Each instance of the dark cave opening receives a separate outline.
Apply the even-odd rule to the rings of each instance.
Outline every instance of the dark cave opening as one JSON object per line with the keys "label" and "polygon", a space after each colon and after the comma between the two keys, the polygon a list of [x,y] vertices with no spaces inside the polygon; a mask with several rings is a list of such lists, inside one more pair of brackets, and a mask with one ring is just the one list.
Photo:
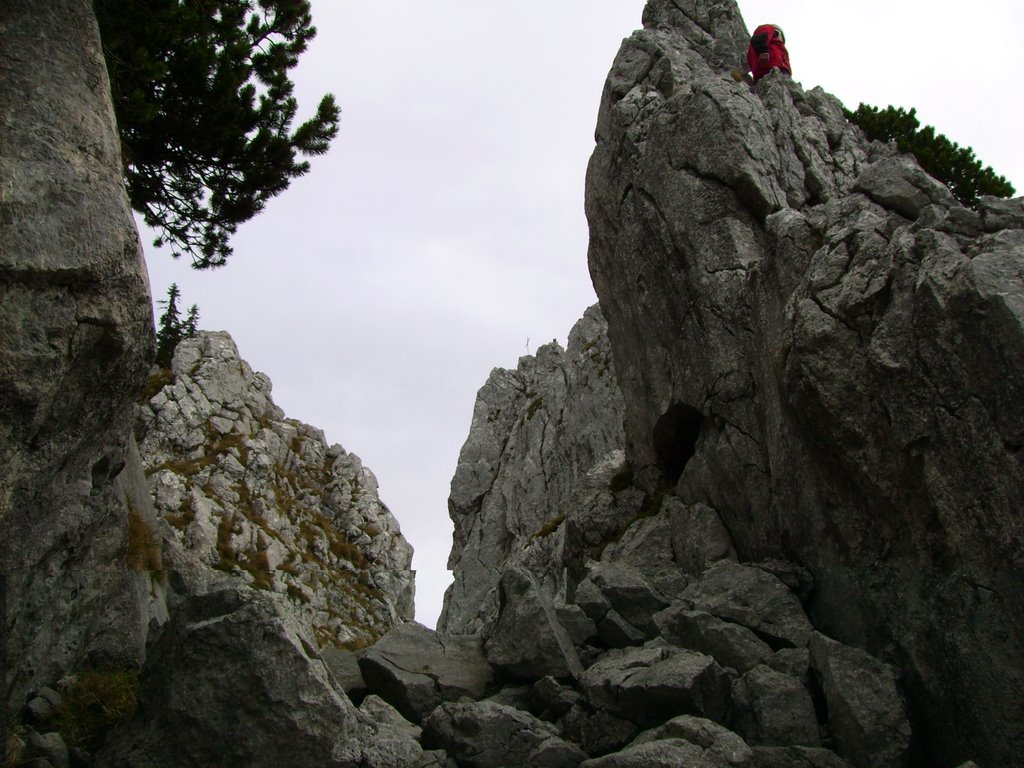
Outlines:
{"label": "dark cave opening", "polygon": [[681,403],[674,403],[658,420],[653,431],[653,442],[660,469],[668,485],[676,485],[686,465],[695,453],[697,441],[701,431],[704,419],[703,414],[691,406]]}

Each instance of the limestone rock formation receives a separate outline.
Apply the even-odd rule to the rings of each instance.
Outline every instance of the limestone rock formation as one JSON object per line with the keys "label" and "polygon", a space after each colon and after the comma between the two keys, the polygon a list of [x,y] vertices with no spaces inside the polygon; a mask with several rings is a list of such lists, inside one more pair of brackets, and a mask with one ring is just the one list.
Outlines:
{"label": "limestone rock formation", "polygon": [[493,671],[487,663],[479,640],[474,637],[441,635],[421,625],[410,622],[395,628],[359,658],[358,665],[367,686],[411,721],[419,722],[444,701],[454,701],[466,696],[482,698],[493,680]]}
{"label": "limestone rock formation", "polygon": [[366,645],[400,621],[413,619],[412,550],[387,507],[380,501],[374,476],[357,457],[338,445],[328,446],[321,431],[286,417],[271,399],[271,381],[263,374],[251,371],[228,334],[204,332],[179,344],[170,370],[153,373],[151,396],[140,406],[136,429],[143,461],[158,514],[169,524],[169,533],[189,558],[207,567],[190,570],[203,582],[205,570],[214,569],[236,576],[255,589],[274,591],[289,599],[296,611],[309,623],[320,645]]}
{"label": "limestone rock formation", "polygon": [[[747,32],[732,0],[649,0],[642,29],[624,42],[606,83],[587,184],[591,271],[608,334],[591,345],[611,352],[618,391],[606,385],[599,444],[566,418],[529,432],[532,399],[523,396],[522,373],[553,368],[549,348],[521,361],[519,373],[496,371],[478,398],[474,421],[452,488],[454,582],[440,626],[447,631],[491,634],[500,615],[512,613],[500,575],[526,567],[548,594],[585,667],[611,663],[604,649],[663,643],[710,655],[732,676],[728,724],[754,741],[753,763],[838,765],[834,748],[852,765],[918,762],[951,767],[971,758],[999,766],[1024,753],[1024,594],[1021,590],[1024,416],[1019,389],[1024,358],[1024,204],[984,198],[975,211],[963,207],[910,157],[865,139],[832,96],[775,74],[753,87],[729,77],[745,51]],[[586,749],[628,745],[628,706],[577,707],[563,725]],[[829,659],[860,657],[868,687],[859,725],[846,724]],[[519,492],[539,469],[573,491],[554,497]],[[822,632],[849,645],[834,658],[816,638]],[[585,451],[541,452],[550,444],[601,446]],[[875,752],[869,732],[886,732],[884,752]],[[914,739],[902,717],[902,696],[908,699]],[[662,600],[635,589],[639,578]],[[868,674],[872,663],[899,673]],[[547,396],[544,407],[572,410]]]}
{"label": "limestone rock formation", "polygon": [[387,723],[386,716],[356,709],[329,673],[306,623],[298,621],[285,600],[272,592],[252,590],[238,584],[185,599],[150,649],[140,680],[138,708],[131,720],[112,733],[93,764],[115,768],[141,768],[153,765],[197,766],[252,766],[311,765],[345,768],[422,768],[440,764],[435,755],[426,754],[414,736]]}
{"label": "limestone rock formation", "polygon": [[496,621],[498,577],[506,565],[521,563],[545,584],[560,580],[560,568],[545,569],[545,564],[561,562],[571,536],[562,524],[579,496],[607,482],[621,466],[622,428],[622,401],[613,373],[604,319],[596,307],[588,311],[572,330],[565,351],[556,342],[540,347],[536,355],[521,357],[517,370],[495,369],[477,396],[470,432],[459,458],[448,506],[456,530],[448,567],[454,571],[454,582],[448,591],[438,629],[451,632],[488,631]]}
{"label": "limestone rock formation", "polygon": [[591,271],[608,327],[615,367],[625,401],[625,454],[644,490],[668,489],[689,507],[700,504],[717,512],[741,561],[783,558],[805,567],[815,578],[808,611],[816,628],[896,663],[910,701],[918,760],[947,766],[972,757],[984,765],[1012,764],[1024,751],[1024,537],[1022,447],[1024,443],[1024,204],[984,198],[975,211],[958,205],[948,190],[890,147],[868,141],[845,120],[837,99],[776,74],[751,87],[728,76],[742,52],[744,28],[734,1],[650,0],[644,13],[645,29],[625,41],[606,83],[587,184]]}
{"label": "limestone rock formation", "polygon": [[141,659],[149,615],[147,579],[129,567],[129,518],[146,514],[148,500],[130,433],[135,403],[145,381],[153,344],[153,322],[145,267],[122,181],[120,150],[96,23],[88,0],[10,1],[0,7],[0,273],[0,601],[6,597],[6,677],[3,695],[14,712],[33,688],[54,683],[64,670],[88,660],[135,664]]}

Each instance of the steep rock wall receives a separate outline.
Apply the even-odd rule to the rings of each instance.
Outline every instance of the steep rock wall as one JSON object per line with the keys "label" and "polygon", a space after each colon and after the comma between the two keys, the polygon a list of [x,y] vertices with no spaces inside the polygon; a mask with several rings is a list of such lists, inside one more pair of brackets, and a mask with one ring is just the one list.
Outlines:
{"label": "steep rock wall", "polygon": [[109,87],[91,4],[86,0],[56,0],[44,3],[11,0],[0,7],[0,292],[0,571],[7,576],[6,618],[8,669],[5,694],[20,706],[27,688],[85,660],[135,662],[141,657],[147,617],[143,578],[126,566],[129,509],[145,512],[145,492],[132,444],[131,423],[137,397],[144,383],[153,341],[151,306],[144,264],[120,173],[120,146],[109,98]]}
{"label": "steep rock wall", "polygon": [[606,83],[587,183],[591,273],[608,323],[617,374],[626,400],[626,454],[648,489],[668,485],[688,504],[704,503],[719,512],[743,560],[785,556],[809,568],[817,579],[809,610],[821,630],[890,658],[904,671],[919,758],[939,765],[974,756],[985,765],[1012,764],[1024,751],[1024,594],[1021,590],[1024,415],[1020,390],[1024,363],[1024,208],[1019,201],[983,200],[977,211],[958,206],[947,189],[888,147],[866,142],[830,96],[773,74],[754,88],[728,75],[743,54],[746,34],[735,2],[650,0],[641,30],[624,42]]}

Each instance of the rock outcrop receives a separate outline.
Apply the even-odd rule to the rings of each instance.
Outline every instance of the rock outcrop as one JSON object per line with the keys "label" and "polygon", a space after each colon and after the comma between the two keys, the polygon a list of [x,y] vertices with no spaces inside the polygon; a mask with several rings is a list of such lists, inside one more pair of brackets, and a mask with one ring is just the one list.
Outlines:
{"label": "rock outcrop", "polygon": [[250,766],[257,768],[286,765],[337,766],[341,768],[425,768],[444,765],[442,756],[426,754],[414,736],[388,723],[382,713],[356,709],[335,680],[316,647],[313,634],[277,594],[234,585],[185,599],[150,649],[139,682],[138,708],[131,719],[111,734],[92,764],[117,768],[141,768],[154,765],[195,766]]}
{"label": "rock outcrop", "polygon": [[[474,422],[452,488],[452,515],[471,536],[454,541],[455,582],[438,633],[409,625],[395,630],[361,656],[362,679],[346,683],[353,695],[379,695],[423,728],[424,744],[446,750],[459,766],[512,764],[602,766],[697,765],[750,768],[798,765],[905,768],[910,755],[911,734],[895,670],[879,659],[817,632],[803,605],[816,587],[810,571],[780,558],[741,564],[730,534],[716,510],[702,503],[686,504],[671,487],[643,488],[644,476],[625,460],[622,444],[623,401],[617,387],[602,377],[577,375],[571,388],[547,388],[543,406],[556,413],[570,412],[576,402],[605,403],[607,409],[591,411],[583,435],[577,418],[552,419],[541,433],[546,444],[576,447],[537,460],[539,441],[526,453],[506,448],[531,444],[531,398],[498,399],[494,382],[517,381],[510,372],[496,371],[479,394]],[[572,350],[607,350],[606,326],[596,306],[574,330],[566,354],[554,346],[540,349],[538,359],[554,354],[578,361]],[[550,477],[574,477],[576,486],[558,496],[502,493],[503,485],[536,471],[540,464]],[[554,500],[560,504],[553,523],[539,534],[507,525],[538,513],[531,505]],[[482,653],[456,661],[441,652],[457,643],[475,643]],[[461,676],[477,681],[476,690],[443,684]],[[518,371],[536,370],[539,361],[523,357]],[[587,346],[577,344],[581,326],[587,329]],[[600,399],[584,391],[592,384],[600,387]],[[557,381],[566,367],[549,366]],[[585,359],[568,370],[587,371]],[[482,579],[478,563],[490,563]],[[475,498],[474,508],[456,502]]]}
{"label": "rock outcrop", "polygon": [[357,457],[337,445],[328,446],[321,431],[286,417],[271,399],[271,381],[263,374],[251,371],[228,334],[201,332],[197,337],[179,343],[170,370],[153,373],[150,396],[140,407],[136,426],[142,458],[157,511],[190,567],[173,559],[167,565],[196,579],[186,592],[201,592],[212,571],[234,575],[252,588],[280,593],[310,626],[320,645],[366,646],[397,623],[414,617],[412,551],[394,518],[378,496],[376,479]]}
{"label": "rock outcrop", "polygon": [[[547,423],[545,432],[529,433],[530,399],[522,396],[521,373],[543,369],[547,347],[513,373],[498,370],[483,389],[452,490],[454,583],[440,627],[533,649],[548,632],[545,612],[530,607],[532,635],[516,638],[499,619],[547,599],[579,652],[586,680],[607,649],[659,643],[707,655],[733,671],[727,724],[752,743],[754,759],[771,765],[800,760],[827,766],[833,748],[854,765],[918,763],[954,767],[970,757],[991,765],[1012,764],[1024,751],[1024,595],[1021,591],[1024,416],[1019,392],[1024,354],[1024,204],[985,198],[971,210],[895,148],[866,141],[834,97],[776,74],[752,87],[729,76],[746,49],[747,31],[732,1],[650,0],[643,29],[624,42],[605,86],[587,185],[591,271],[606,320],[617,390],[602,383],[607,410],[576,435],[571,418]],[[858,680],[874,679],[885,695],[860,700],[866,711],[849,721],[828,658],[859,659]],[[604,702],[599,727],[574,725],[577,743],[625,746],[635,734],[613,727],[631,707]],[[540,468],[572,491],[548,497],[510,491]],[[544,465],[537,449],[548,444],[595,446],[588,451],[550,452]],[[500,582],[521,569],[529,572],[543,596],[516,576],[516,590]],[[584,398],[578,387],[564,405],[545,396],[543,405],[556,411]],[[828,654],[822,635],[842,641],[843,653]],[[821,743],[813,737],[824,716],[831,718]],[[896,752],[871,746],[877,731]],[[844,741],[847,728],[862,734],[856,747]],[[910,732],[898,703],[909,701]],[[609,348],[594,336],[590,348]]]}
{"label": "rock outcrop", "polygon": [[55,681],[66,670],[85,661],[136,664],[141,659],[149,615],[146,578],[128,567],[130,515],[144,515],[149,502],[130,431],[136,403],[145,381],[153,346],[153,321],[145,267],[121,176],[120,145],[109,98],[109,87],[92,6],[87,0],[57,0],[45,3],[11,0],[0,9],[0,282],[0,583],[6,578],[6,679],[3,694],[13,711],[23,705],[27,691]]}
{"label": "rock outcrop", "polygon": [[684,504],[715,510],[741,560],[790,559],[815,577],[808,610],[816,628],[894,662],[910,701],[918,759],[944,766],[973,756],[984,765],[1013,764],[1024,752],[1024,538],[1022,448],[1024,444],[1024,204],[984,198],[974,210],[960,206],[945,187],[890,147],[865,141],[833,97],[776,74],[751,87],[728,76],[742,51],[744,28],[734,1],[652,0],[644,12],[645,29],[624,42],[605,86],[587,184],[591,272],[608,325],[616,373],[625,399],[626,456],[644,490],[670,489]]}
{"label": "rock outcrop", "polygon": [[560,583],[564,549],[580,545],[580,536],[569,532],[563,524],[572,506],[589,502],[579,500],[592,489],[606,486],[622,465],[622,400],[614,377],[604,318],[595,306],[573,327],[565,351],[556,342],[539,347],[536,356],[522,356],[517,370],[495,369],[478,394],[469,435],[461,451],[448,505],[455,529],[454,542],[449,561],[454,576],[438,626],[442,631],[462,633],[490,631],[497,617],[497,582],[506,565],[523,564],[544,584]]}

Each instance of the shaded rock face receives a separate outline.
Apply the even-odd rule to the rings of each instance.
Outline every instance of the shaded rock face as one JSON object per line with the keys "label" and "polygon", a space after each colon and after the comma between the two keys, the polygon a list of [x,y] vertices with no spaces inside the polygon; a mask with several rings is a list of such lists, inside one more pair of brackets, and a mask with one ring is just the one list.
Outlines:
{"label": "shaded rock face", "polygon": [[226,333],[203,333],[178,345],[170,371],[156,372],[150,380],[158,390],[140,406],[136,430],[155,506],[181,557],[195,564],[189,571],[182,562],[179,571],[191,573],[197,582],[185,591],[202,591],[212,569],[237,577],[253,588],[278,592],[310,626],[320,645],[365,645],[401,621],[413,618],[412,548],[401,534],[398,523],[379,498],[376,479],[357,457],[337,445],[328,446],[321,431],[286,417],[271,399],[271,382],[264,374],[253,372]]}
{"label": "shaded rock face", "polygon": [[645,490],[668,486],[687,506],[705,505],[718,513],[740,560],[783,557],[805,566],[816,578],[809,611],[816,628],[898,662],[909,697],[920,759],[939,765],[975,757],[983,764],[1012,764],[1024,751],[1024,596],[1019,587],[1024,560],[1021,447],[1024,443],[1024,207],[1020,201],[983,200],[976,211],[960,207],[945,188],[888,147],[866,142],[833,97],[773,74],[754,87],[734,82],[727,71],[741,59],[746,34],[735,3],[652,0],[644,13],[645,28],[624,42],[606,83],[587,183],[591,273],[608,323],[615,370],[625,397],[625,454]]}
{"label": "shaded rock face", "polygon": [[398,714],[371,705],[357,711],[329,671],[306,624],[298,620],[285,599],[271,592],[254,591],[237,584],[185,599],[149,649],[147,663],[140,676],[138,708],[132,718],[109,736],[94,765],[129,768],[157,765],[194,766],[252,766],[311,765],[345,768],[421,768],[440,764],[421,749],[412,729],[401,727]]}
{"label": "shaded rock face", "polygon": [[61,671],[86,659],[133,664],[141,658],[147,620],[147,588],[126,563],[129,511],[144,512],[147,500],[131,434],[132,414],[144,383],[153,345],[153,323],[146,272],[120,174],[120,149],[96,24],[88,0],[60,0],[44,3],[11,0],[0,11],[0,226],[0,572],[6,575],[7,700],[20,707],[27,689],[52,682]]}

